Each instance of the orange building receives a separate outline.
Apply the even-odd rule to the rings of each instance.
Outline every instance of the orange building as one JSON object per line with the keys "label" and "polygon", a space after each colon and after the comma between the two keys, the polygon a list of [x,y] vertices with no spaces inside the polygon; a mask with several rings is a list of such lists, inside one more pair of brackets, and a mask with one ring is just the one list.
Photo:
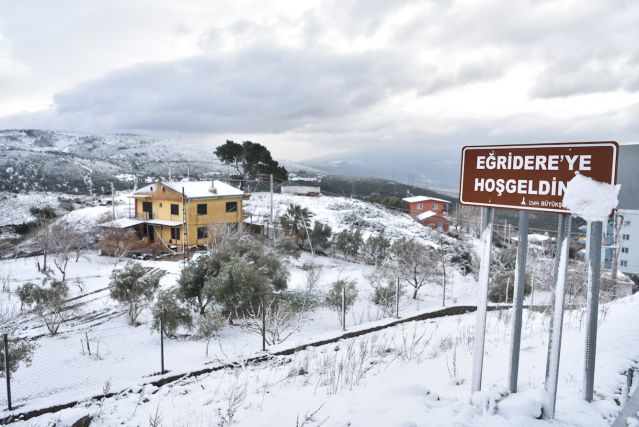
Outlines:
{"label": "orange building", "polygon": [[452,202],[446,200],[423,196],[415,196],[402,199],[407,202],[409,214],[425,226],[438,229],[443,232],[447,232],[449,228],[449,221],[447,218],[448,213],[444,211],[444,205]]}

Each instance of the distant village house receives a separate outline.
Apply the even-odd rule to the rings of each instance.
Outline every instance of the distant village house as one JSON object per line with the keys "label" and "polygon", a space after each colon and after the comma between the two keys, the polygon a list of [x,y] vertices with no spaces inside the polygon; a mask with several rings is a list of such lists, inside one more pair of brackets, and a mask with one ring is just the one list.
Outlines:
{"label": "distant village house", "polygon": [[415,196],[402,199],[407,203],[409,214],[418,221],[424,225],[440,231],[447,232],[449,228],[448,212],[444,212],[444,205],[452,202],[446,200],[423,196]]}

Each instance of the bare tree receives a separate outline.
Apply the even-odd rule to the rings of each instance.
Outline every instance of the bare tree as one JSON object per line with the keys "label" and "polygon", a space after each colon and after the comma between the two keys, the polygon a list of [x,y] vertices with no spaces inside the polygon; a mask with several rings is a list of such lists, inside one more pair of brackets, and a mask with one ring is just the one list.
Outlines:
{"label": "bare tree", "polygon": [[[36,255],[36,262],[38,270],[46,273],[48,270],[47,262],[52,253],[54,253],[56,244],[53,225],[55,220],[42,217],[38,219],[37,224],[32,230],[28,236],[27,245]],[[40,263],[40,256],[44,257],[42,265]]]}
{"label": "bare tree", "polygon": [[236,314],[237,317],[236,324],[246,331],[255,333],[261,336],[265,336],[266,344],[273,345],[283,342],[299,329],[300,325],[298,318],[299,312],[296,312],[287,301],[275,299],[274,298],[265,304],[264,321],[262,315],[263,308],[261,304],[257,308],[251,307],[243,314]]}
{"label": "bare tree", "polygon": [[62,280],[66,281],[66,270],[69,261],[77,256],[77,252],[82,245],[83,241],[83,235],[79,229],[79,224],[70,222],[62,218],[51,225],[51,231],[55,244],[52,255],[53,262],[62,275]]}
{"label": "bare tree", "polygon": [[432,248],[428,247],[414,239],[407,239],[403,238],[396,241],[391,248],[392,255],[387,264],[393,275],[414,288],[413,299],[417,299],[417,293],[422,286],[428,283],[435,283],[441,275],[441,266],[438,262],[436,254]]}
{"label": "bare tree", "polygon": [[114,270],[120,261],[128,257],[133,249],[139,244],[139,238],[136,232],[130,228],[123,228],[113,227],[106,224],[103,228],[100,237],[99,247],[103,254],[112,256]]}

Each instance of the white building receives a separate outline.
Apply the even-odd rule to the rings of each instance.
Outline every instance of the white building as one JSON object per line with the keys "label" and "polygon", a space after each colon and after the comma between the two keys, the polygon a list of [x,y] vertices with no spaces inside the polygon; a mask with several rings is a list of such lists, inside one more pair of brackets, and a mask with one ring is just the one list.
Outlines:
{"label": "white building", "polygon": [[[617,264],[617,270],[624,273],[639,274],[639,170],[636,166],[639,162],[639,144],[631,144],[627,145],[620,145],[618,173],[618,182],[621,186],[619,197],[618,211],[614,218],[610,218],[607,224],[603,225],[601,265],[606,269],[612,269],[613,263]],[[590,222],[587,229],[586,250],[586,258],[588,260],[590,244]]]}

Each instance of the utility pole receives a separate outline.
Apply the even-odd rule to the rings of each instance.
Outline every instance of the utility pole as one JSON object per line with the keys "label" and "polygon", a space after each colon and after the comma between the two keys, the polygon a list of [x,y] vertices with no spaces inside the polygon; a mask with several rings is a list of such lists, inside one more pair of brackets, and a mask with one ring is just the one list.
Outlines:
{"label": "utility pole", "polygon": [[111,183],[111,187],[112,201],[112,206],[114,220],[116,218],[115,207],[114,189],[114,185],[112,181]]}
{"label": "utility pole", "polygon": [[187,181],[190,181],[190,166],[191,165],[187,166]]}
{"label": "utility pole", "polygon": [[182,197],[183,219],[183,251],[184,261],[185,267],[189,257],[188,250],[188,244],[187,219],[188,221],[186,206],[186,201],[184,187],[182,189]]}
{"label": "utility pole", "polygon": [[169,182],[171,182],[171,166],[169,166]]}
{"label": "utility pole", "polygon": [[270,219],[272,223],[274,223],[273,210],[273,176],[274,175],[270,174]]}

